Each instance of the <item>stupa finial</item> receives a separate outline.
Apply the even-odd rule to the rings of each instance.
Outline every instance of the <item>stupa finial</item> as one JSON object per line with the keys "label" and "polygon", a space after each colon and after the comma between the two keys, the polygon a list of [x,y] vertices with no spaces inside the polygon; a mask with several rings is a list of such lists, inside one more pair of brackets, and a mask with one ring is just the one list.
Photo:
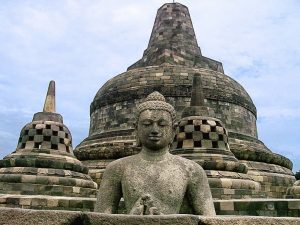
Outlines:
{"label": "stupa finial", "polygon": [[195,73],[193,77],[193,81],[191,93],[191,99],[190,106],[185,108],[182,113],[182,118],[192,116],[208,116],[209,114],[208,108],[204,103],[204,96],[201,78],[201,76],[199,73]]}
{"label": "stupa finial", "polygon": [[190,105],[193,106],[204,106],[204,101],[203,90],[202,86],[201,75],[199,73],[195,73],[197,74],[194,74],[193,79],[192,90],[191,97],[191,101]]}
{"label": "stupa finial", "polygon": [[46,97],[44,105],[43,112],[47,112],[54,113],[56,112],[55,95],[55,81],[51,80],[53,81],[50,81]]}

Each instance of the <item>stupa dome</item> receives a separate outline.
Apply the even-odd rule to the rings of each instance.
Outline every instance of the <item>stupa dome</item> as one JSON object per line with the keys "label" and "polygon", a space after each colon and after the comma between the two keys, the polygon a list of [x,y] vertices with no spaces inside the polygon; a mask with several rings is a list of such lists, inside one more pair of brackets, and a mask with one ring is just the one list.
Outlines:
{"label": "stupa dome", "polygon": [[[90,175],[99,183],[101,179],[101,174],[109,162],[119,158],[137,153],[139,149],[136,145],[134,126],[136,105],[142,102],[144,98],[152,92],[157,91],[164,95],[167,102],[174,106],[177,113],[177,120],[181,119],[184,108],[190,105],[192,86],[192,81],[194,74],[201,74],[204,103],[210,109],[207,115],[221,121],[228,131],[229,143],[231,151],[239,161],[247,165],[249,174],[256,181],[262,181],[262,191],[266,191],[270,197],[281,197],[285,192],[287,187],[292,185],[295,179],[291,170],[292,164],[290,160],[271,151],[258,139],[256,121],[257,117],[255,105],[246,90],[236,81],[224,73],[222,63],[203,56],[197,41],[188,8],[180,3],[167,3],[158,9],[149,43],[140,60],[128,67],[127,71],[114,77],[105,83],[98,91],[90,107],[90,125],[89,136],[78,145],[74,153],[90,170]],[[273,184],[274,188],[268,191]],[[273,177],[270,182],[269,176]]]}

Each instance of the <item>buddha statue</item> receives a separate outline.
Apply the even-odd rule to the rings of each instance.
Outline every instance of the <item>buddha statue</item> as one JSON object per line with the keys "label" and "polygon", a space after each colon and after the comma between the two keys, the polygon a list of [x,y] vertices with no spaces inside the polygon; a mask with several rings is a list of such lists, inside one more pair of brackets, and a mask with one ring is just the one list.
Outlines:
{"label": "buddha statue", "polygon": [[205,172],[200,165],[190,160],[169,153],[170,146],[174,138],[176,126],[175,125],[175,111],[173,107],[165,101],[164,96],[157,92],[153,92],[137,107],[136,124],[136,130],[137,142],[141,148],[141,152],[135,155],[119,159],[114,161],[108,165],[104,173],[98,193],[95,211],[108,214],[117,213],[120,199],[124,197],[125,207],[128,214],[141,215],[154,215],[187,213],[191,214],[211,216],[215,215],[215,211],[207,177]]}

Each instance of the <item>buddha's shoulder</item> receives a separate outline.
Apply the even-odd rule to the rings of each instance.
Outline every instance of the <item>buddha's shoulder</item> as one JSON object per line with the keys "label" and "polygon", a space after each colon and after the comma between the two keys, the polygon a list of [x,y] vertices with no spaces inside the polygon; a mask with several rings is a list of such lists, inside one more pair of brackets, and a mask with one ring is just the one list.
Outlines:
{"label": "buddha's shoulder", "polygon": [[123,169],[125,166],[134,162],[139,159],[136,159],[136,155],[131,155],[133,156],[129,156],[115,160],[108,164],[108,165],[106,169]]}
{"label": "buddha's shoulder", "polygon": [[188,170],[193,170],[202,171],[200,172],[204,171],[202,167],[200,165],[193,161],[182,157],[181,156],[173,155],[172,154],[172,159],[173,163],[175,163],[180,166]]}

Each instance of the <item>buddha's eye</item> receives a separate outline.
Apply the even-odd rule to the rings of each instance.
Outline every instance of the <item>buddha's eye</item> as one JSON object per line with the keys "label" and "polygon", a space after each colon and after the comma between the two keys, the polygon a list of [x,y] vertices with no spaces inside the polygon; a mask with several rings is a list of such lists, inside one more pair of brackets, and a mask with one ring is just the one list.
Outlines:
{"label": "buddha's eye", "polygon": [[168,122],[163,120],[164,121],[159,121],[158,125],[161,126],[168,126],[170,124]]}
{"label": "buddha's eye", "polygon": [[150,126],[152,124],[151,121],[147,120],[143,121],[142,120],[142,125],[146,126]]}

